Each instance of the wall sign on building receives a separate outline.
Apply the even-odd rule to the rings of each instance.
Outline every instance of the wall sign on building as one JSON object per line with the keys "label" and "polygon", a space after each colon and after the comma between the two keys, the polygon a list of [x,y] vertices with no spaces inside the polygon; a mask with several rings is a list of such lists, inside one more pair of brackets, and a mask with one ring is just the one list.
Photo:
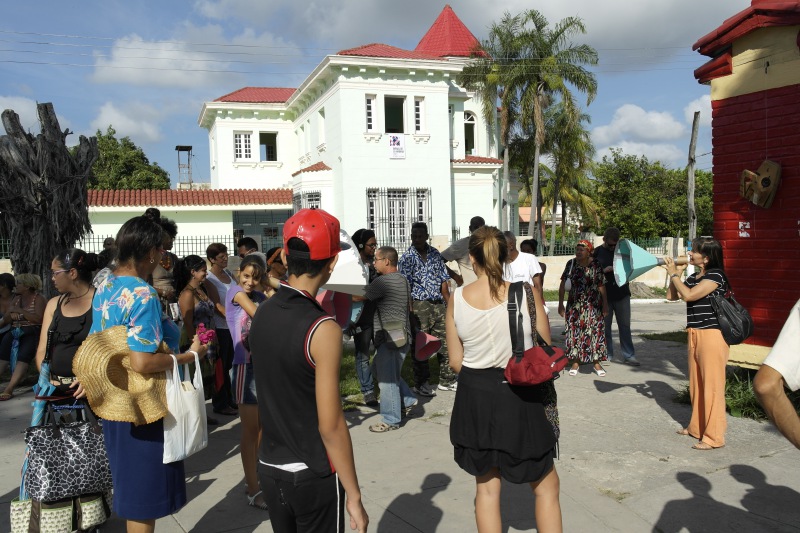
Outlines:
{"label": "wall sign on building", "polygon": [[405,136],[401,134],[392,134],[388,135],[390,151],[390,159],[405,159]]}

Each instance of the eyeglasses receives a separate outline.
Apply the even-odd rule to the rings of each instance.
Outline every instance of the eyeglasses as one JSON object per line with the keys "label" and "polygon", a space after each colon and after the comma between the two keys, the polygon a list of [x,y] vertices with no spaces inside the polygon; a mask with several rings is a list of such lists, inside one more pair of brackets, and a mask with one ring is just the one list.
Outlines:
{"label": "eyeglasses", "polygon": [[366,244],[365,247],[374,248],[378,247],[377,246],[377,243],[373,243],[371,244]]}
{"label": "eyeglasses", "polygon": [[62,273],[67,272],[71,269],[62,269],[58,270],[51,270],[51,278],[57,276],[55,275]]}

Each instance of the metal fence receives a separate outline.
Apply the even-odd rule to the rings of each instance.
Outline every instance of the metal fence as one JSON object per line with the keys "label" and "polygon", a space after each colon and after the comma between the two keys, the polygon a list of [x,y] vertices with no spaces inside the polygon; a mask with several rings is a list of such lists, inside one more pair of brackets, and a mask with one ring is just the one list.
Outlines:
{"label": "metal fence", "polygon": [[[654,238],[652,239],[640,238],[638,239],[630,239],[634,244],[644,249],[649,253],[655,255],[667,255],[667,238]],[[553,256],[574,255],[575,251],[575,247],[579,239],[575,238],[569,239],[562,242],[559,238],[555,243]],[[549,241],[539,243],[539,255],[544,256],[549,255]]]}
{"label": "metal fence", "polygon": [[[180,257],[184,257],[188,255],[198,255],[202,257],[206,257],[206,248],[212,243],[220,243],[225,244],[228,248],[230,254],[236,254],[236,243],[234,237],[230,235],[218,235],[216,236],[178,236],[175,240],[172,250],[173,253]],[[111,235],[101,235],[91,234],[75,244],[75,247],[79,248],[89,253],[100,253],[103,249],[103,243],[106,238],[115,236]],[[11,243],[10,239],[0,239],[0,259],[9,259]],[[272,243],[266,243],[262,239],[262,245]],[[59,252],[54,250],[53,255]]]}

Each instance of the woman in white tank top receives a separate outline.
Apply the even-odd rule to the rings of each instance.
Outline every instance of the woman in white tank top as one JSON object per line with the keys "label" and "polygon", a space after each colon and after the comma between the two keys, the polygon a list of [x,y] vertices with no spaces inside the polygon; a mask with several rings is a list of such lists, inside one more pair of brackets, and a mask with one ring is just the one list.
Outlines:
{"label": "woman in white tank top", "polygon": [[[562,526],[559,493],[559,479],[553,462],[557,454],[557,436],[554,427],[548,419],[545,406],[554,392],[552,382],[532,387],[514,387],[506,382],[503,373],[506,364],[512,353],[507,308],[508,283],[503,281],[503,266],[507,253],[505,237],[497,228],[485,226],[473,232],[469,239],[469,254],[477,277],[476,281],[455,291],[447,310],[447,339],[450,350],[450,365],[460,376],[450,427],[450,435],[456,461],[461,468],[476,478],[475,512],[478,532],[501,531],[500,496],[501,478],[516,483],[529,483],[536,497],[535,513],[538,532],[561,532]],[[531,294],[536,318],[536,328],[546,342],[550,343],[550,331],[539,292],[534,290]],[[526,349],[532,346],[530,319],[524,320]],[[527,296],[523,305],[523,313],[529,316]]]}

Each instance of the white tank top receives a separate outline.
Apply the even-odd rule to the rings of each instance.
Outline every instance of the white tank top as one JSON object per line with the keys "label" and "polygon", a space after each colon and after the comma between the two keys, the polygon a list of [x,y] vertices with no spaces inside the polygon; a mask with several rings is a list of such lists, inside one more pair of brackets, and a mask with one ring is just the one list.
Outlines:
{"label": "white tank top", "polygon": [[[504,368],[512,354],[512,347],[509,328],[507,300],[488,310],[481,310],[473,307],[463,298],[463,287],[458,287],[455,292],[454,299],[454,319],[457,331],[464,349],[463,365],[473,369]],[[523,324],[525,349],[530,349],[533,345],[531,334],[530,317],[528,312],[526,295],[523,290],[521,306],[523,315]]]}
{"label": "white tank top", "polygon": [[[207,275],[207,278],[215,287],[217,289],[220,301],[224,305],[227,292],[231,285],[237,285],[237,282],[229,270],[225,269],[225,272],[231,280],[231,282],[227,284],[223,283],[209,268]],[[225,317],[220,315],[217,311],[214,314],[215,329],[229,329],[227,322]]]}

